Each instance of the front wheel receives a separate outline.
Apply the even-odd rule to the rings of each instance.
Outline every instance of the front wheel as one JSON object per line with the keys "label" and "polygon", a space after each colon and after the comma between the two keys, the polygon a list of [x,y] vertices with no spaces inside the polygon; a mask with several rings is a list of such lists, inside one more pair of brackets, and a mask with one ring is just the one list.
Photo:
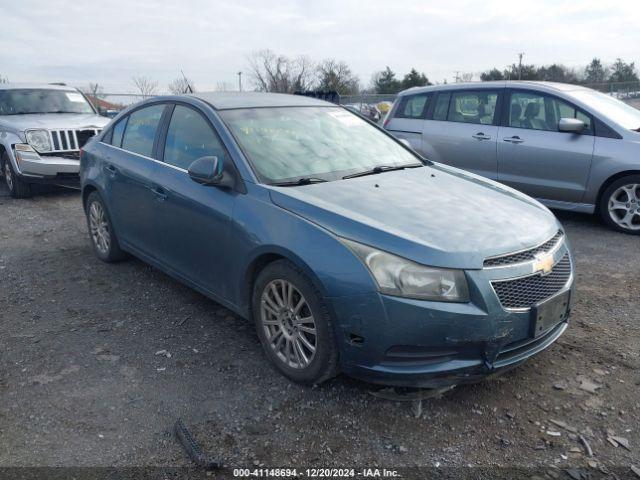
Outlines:
{"label": "front wheel", "polygon": [[606,224],[616,230],[626,233],[640,235],[640,175],[631,175],[614,181],[603,193],[600,203],[600,214]]}
{"label": "front wheel", "polygon": [[2,165],[2,173],[10,194],[14,198],[27,198],[31,196],[31,185],[21,180],[16,174],[11,164],[11,162],[6,152],[2,156],[1,167]]}
{"label": "front wheel", "polygon": [[254,286],[252,300],[252,313],[258,335],[267,356],[280,372],[293,381],[304,384],[318,384],[338,374],[338,352],[332,319],[324,300],[305,274],[289,261],[279,260],[268,265],[258,276]]}

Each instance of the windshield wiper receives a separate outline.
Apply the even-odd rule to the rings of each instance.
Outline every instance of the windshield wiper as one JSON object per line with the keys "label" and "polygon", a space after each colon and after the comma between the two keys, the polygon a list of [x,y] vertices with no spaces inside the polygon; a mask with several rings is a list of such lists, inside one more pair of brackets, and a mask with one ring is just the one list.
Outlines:
{"label": "windshield wiper", "polygon": [[317,177],[302,177],[295,180],[271,183],[271,185],[278,186],[297,186],[308,185],[314,183],[318,183],[327,182],[328,180]]}
{"label": "windshield wiper", "polygon": [[411,164],[392,166],[394,165],[380,165],[376,166],[369,170],[364,171],[347,175],[341,178],[346,179],[358,177],[370,175],[377,174],[389,171],[402,170],[408,168],[416,168],[424,166],[421,162],[420,164]]}

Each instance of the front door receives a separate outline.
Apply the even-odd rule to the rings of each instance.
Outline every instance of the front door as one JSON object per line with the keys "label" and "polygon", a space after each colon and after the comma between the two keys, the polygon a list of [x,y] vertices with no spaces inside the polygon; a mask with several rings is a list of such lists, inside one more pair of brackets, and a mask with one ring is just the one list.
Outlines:
{"label": "front door", "polygon": [[432,118],[424,122],[423,135],[423,146],[425,157],[493,179],[497,179],[496,140],[498,135],[497,112],[498,90],[483,89],[475,91],[456,91],[439,93],[435,101]]}
{"label": "front door", "polygon": [[[498,141],[498,180],[534,197],[545,200],[568,202],[581,202],[585,192],[592,160],[595,139],[591,117],[567,102],[556,97],[537,92],[513,90],[510,96],[507,125],[500,128],[500,137]],[[562,132],[558,131],[559,118],[577,118],[586,122],[587,128],[580,134]]]}
{"label": "front door", "polygon": [[160,193],[158,215],[158,232],[163,244],[163,263],[181,276],[214,294],[224,298],[228,295],[227,266],[232,259],[228,258],[230,225],[236,195],[235,191],[197,183],[189,177],[187,170],[193,161],[203,156],[216,156],[223,162],[232,162],[213,128],[201,113],[193,108],[178,104],[173,108],[163,147],[162,163],[157,165],[153,173],[154,187]]}

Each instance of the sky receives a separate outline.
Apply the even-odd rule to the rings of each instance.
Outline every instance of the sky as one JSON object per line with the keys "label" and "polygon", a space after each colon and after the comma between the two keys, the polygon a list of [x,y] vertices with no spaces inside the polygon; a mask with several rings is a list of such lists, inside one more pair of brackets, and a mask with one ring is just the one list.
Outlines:
{"label": "sky", "polygon": [[0,0],[0,75],[14,82],[62,82],[82,88],[93,82],[101,83],[105,92],[123,93],[135,91],[132,76],[146,76],[158,82],[160,92],[183,70],[201,92],[222,87],[238,88],[238,71],[243,71],[243,86],[251,88],[247,56],[264,48],[288,56],[307,55],[313,60],[333,58],[347,62],[364,86],[369,85],[372,74],[388,66],[401,76],[412,68],[424,72],[432,82],[452,81],[456,71],[473,73],[476,80],[481,72],[495,66],[501,69],[517,61],[517,53],[524,52],[523,63],[544,64],[559,63],[581,69],[595,56],[611,64],[617,57],[640,63],[640,10],[636,1],[568,0],[507,1],[501,0],[449,0],[445,1],[411,0],[363,1],[341,0],[234,0],[126,1]]}

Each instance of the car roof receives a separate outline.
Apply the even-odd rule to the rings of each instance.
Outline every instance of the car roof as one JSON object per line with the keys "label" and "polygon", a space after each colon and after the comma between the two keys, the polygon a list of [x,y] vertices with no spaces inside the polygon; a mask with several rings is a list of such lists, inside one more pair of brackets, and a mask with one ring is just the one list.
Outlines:
{"label": "car roof", "polygon": [[447,84],[434,85],[422,87],[415,87],[399,92],[400,96],[432,91],[466,89],[479,89],[512,87],[531,88],[550,92],[557,91],[562,91],[589,90],[588,88],[573,84],[541,81],[527,81],[510,80],[506,81],[467,82],[459,82]]}
{"label": "car roof", "polygon": [[200,92],[188,95],[193,97],[198,98],[208,103],[217,110],[247,108],[272,107],[301,106],[336,106],[332,103],[301,95],[295,95],[274,93],[256,92]]}
{"label": "car roof", "polygon": [[21,83],[0,83],[0,90],[28,89],[46,89],[50,90],[71,91],[76,91],[76,88],[71,86],[51,84],[43,84]]}

